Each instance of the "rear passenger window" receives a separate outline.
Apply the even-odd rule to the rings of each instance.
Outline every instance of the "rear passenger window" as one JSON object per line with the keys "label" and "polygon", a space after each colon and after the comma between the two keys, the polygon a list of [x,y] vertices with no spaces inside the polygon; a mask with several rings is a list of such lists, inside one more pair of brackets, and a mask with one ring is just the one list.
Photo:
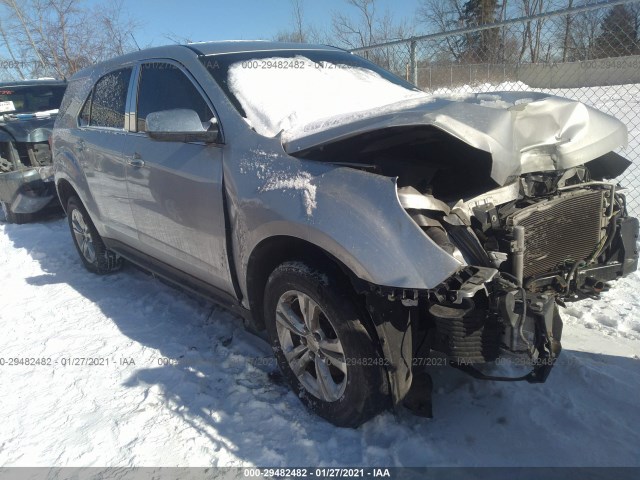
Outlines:
{"label": "rear passenger window", "polygon": [[209,128],[209,123],[213,117],[213,113],[202,96],[194,85],[184,73],[177,67],[171,64],[160,62],[142,64],[138,95],[137,114],[137,131],[146,132],[146,118],[149,113],[175,109],[188,109],[196,111],[205,129]]}
{"label": "rear passenger window", "polygon": [[93,91],[91,91],[82,109],[78,118],[78,124],[81,128],[89,125],[90,118],[91,102]]}
{"label": "rear passenger window", "polygon": [[124,129],[125,108],[130,76],[131,76],[131,68],[125,68],[110,73],[101,78],[95,85],[90,108],[90,117],[89,126],[106,127]]}

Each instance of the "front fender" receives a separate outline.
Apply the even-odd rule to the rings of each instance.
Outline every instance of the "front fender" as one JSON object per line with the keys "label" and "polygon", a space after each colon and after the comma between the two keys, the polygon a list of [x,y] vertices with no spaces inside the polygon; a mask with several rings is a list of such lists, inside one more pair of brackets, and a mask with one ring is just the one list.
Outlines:
{"label": "front fender", "polygon": [[339,260],[361,279],[376,285],[407,289],[432,289],[460,268],[460,263],[437,246],[413,221],[401,206],[398,199],[395,179],[335,165],[268,153],[262,150],[253,150],[252,157],[236,163],[226,165],[225,179],[230,206],[230,218],[233,229],[233,250],[241,288],[245,295],[247,265],[253,249],[263,240],[276,236],[289,236],[299,238],[317,246]]}

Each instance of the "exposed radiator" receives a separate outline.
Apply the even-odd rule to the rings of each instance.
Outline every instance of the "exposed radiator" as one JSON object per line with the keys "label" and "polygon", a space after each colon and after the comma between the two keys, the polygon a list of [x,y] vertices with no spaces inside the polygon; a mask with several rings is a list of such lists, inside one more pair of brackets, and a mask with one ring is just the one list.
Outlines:
{"label": "exposed radiator", "polygon": [[519,211],[510,217],[510,224],[524,226],[525,233],[524,278],[553,271],[566,261],[584,261],[593,254],[603,235],[602,227],[604,190],[588,190],[567,193],[558,198],[536,204]]}

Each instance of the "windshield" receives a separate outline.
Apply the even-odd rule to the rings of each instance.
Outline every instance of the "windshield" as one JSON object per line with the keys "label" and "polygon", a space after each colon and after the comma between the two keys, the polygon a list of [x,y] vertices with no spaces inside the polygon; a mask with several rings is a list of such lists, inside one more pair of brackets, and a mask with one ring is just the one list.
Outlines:
{"label": "windshield", "polygon": [[416,99],[423,100],[429,97],[409,83],[360,57],[346,52],[319,50],[293,50],[287,51],[248,52],[208,56],[201,59],[204,64],[239,112],[258,133],[271,137],[282,131],[290,131],[320,119],[375,109],[402,101]]}
{"label": "windshield", "polygon": [[9,114],[32,113],[59,109],[66,86],[64,85],[32,85],[30,86],[0,86],[0,114]]}

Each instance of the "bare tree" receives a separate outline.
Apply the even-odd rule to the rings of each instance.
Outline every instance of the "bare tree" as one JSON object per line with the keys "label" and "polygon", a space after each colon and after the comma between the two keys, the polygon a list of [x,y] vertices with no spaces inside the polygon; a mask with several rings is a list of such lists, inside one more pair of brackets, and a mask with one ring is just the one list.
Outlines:
{"label": "bare tree", "polygon": [[[545,21],[543,18],[531,21],[524,22],[524,27],[522,31],[522,39],[519,57],[519,62],[523,61],[528,51],[528,61],[535,63],[539,61],[543,47],[541,43],[541,35]],[[549,7],[544,0],[519,0],[521,11],[521,15],[529,17],[534,15],[543,13]]]}
{"label": "bare tree", "polygon": [[594,58],[596,40],[600,31],[601,15],[601,11],[595,10],[580,13],[573,16],[569,31],[570,38],[568,42],[572,47],[567,57],[567,61],[573,61],[586,60]]}
{"label": "bare tree", "polygon": [[[570,49],[573,47],[571,36],[572,21],[573,17],[572,15],[567,15],[562,17],[561,21],[562,25],[563,36],[562,49],[562,62],[568,61]],[[567,8],[573,8],[573,0],[568,0]]]}
{"label": "bare tree", "polygon": [[380,42],[375,33],[376,0],[346,0],[346,2],[357,10],[356,18],[354,18],[339,12],[332,13],[332,29],[335,37],[339,44],[351,49],[361,47],[369,46]]}
{"label": "bare tree", "polygon": [[[353,14],[349,15],[339,12],[332,12],[332,28],[333,42],[338,46],[349,49],[361,48],[396,40],[412,38],[415,28],[406,20],[397,21],[389,10],[379,12],[376,0],[344,0],[352,9]],[[397,45],[361,52],[362,56],[402,76],[406,75],[409,58],[408,45]]]}
{"label": "bare tree", "polygon": [[274,39],[277,41],[301,43],[322,43],[323,39],[322,36],[314,26],[306,23],[305,19],[304,0],[291,0],[291,29],[287,30],[283,30],[277,33]]}
{"label": "bare tree", "polygon": [[165,34],[162,36],[171,42],[171,43],[176,44],[183,44],[192,43],[194,40],[190,37],[174,33],[175,32],[170,32]]}
{"label": "bare tree", "polygon": [[62,78],[66,78],[85,66],[129,51],[134,49],[133,32],[138,25],[125,14],[124,0],[111,0],[95,7],[88,6],[79,0],[0,0],[0,14],[4,21],[0,29],[0,41],[11,57],[14,68],[1,74],[9,76],[32,77],[47,75]]}
{"label": "bare tree", "polygon": [[[466,0],[421,0],[416,15],[419,23],[426,26],[431,33],[439,33],[444,32],[458,28],[462,26],[463,8]],[[442,49],[451,54],[449,60],[459,61],[464,51],[463,40],[460,36],[448,36],[443,38],[435,49],[439,53],[438,58],[441,61],[447,59],[442,54]]]}

